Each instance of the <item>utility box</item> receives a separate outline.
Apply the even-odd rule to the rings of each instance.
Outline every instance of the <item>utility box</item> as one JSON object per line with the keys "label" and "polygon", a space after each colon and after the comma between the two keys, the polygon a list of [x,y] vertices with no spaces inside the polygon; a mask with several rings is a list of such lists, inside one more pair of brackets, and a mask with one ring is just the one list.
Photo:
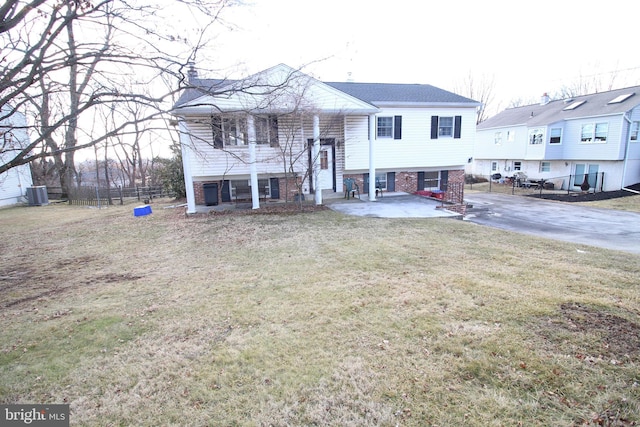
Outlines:
{"label": "utility box", "polygon": [[206,206],[213,206],[218,205],[219,201],[218,200],[218,183],[204,183],[203,186],[204,197]]}
{"label": "utility box", "polygon": [[48,204],[48,197],[47,190],[46,186],[34,186],[26,188],[26,193],[29,206],[42,206]]}

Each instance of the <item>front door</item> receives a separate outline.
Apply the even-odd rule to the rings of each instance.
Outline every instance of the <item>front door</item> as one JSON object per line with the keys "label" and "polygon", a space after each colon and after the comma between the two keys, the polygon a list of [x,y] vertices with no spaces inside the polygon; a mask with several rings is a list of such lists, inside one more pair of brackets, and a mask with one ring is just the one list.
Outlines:
{"label": "front door", "polygon": [[312,184],[311,188],[313,192],[317,186],[321,189],[329,189],[336,190],[335,185],[336,166],[335,157],[335,139],[331,138],[321,139],[320,151],[318,161],[319,170],[317,172],[317,184],[314,179],[316,175],[313,170],[312,148],[313,140],[311,139],[308,140],[309,152],[309,168],[311,172],[312,180],[311,179]]}
{"label": "front door", "polygon": [[320,155],[319,162],[320,169],[318,172],[318,183],[321,189],[334,189],[333,172],[333,146],[329,145],[322,145],[320,149]]}

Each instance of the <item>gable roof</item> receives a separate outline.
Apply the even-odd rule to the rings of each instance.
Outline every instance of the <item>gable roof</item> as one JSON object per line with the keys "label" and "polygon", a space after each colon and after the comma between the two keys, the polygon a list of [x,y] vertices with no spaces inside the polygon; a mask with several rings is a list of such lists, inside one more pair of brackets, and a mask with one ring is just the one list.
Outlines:
{"label": "gable roof", "polygon": [[[191,77],[190,82],[190,87],[184,91],[175,104],[173,109],[184,108],[200,98],[215,96],[220,94],[229,97],[235,86],[243,84],[248,81],[255,81],[262,76],[267,76],[272,73],[283,73],[296,74],[314,82],[315,86],[327,93],[331,92],[334,97],[343,98],[342,102],[351,103],[358,106],[359,111],[371,113],[376,111],[377,107],[388,106],[420,106],[439,105],[473,107],[481,105],[479,102],[427,84],[398,84],[376,83],[334,82],[321,82],[296,70],[283,64],[273,67],[242,80],[202,79]],[[319,98],[323,98],[323,94],[314,94]],[[366,103],[368,107],[361,103]]]}
{"label": "gable roof", "polygon": [[348,112],[362,114],[369,114],[378,111],[377,107],[336,89],[284,64],[280,64],[241,80],[190,79],[191,87],[185,91],[174,106],[174,112],[197,114],[216,112],[226,112],[251,111],[261,113],[287,113],[299,108],[316,110],[326,112]]}
{"label": "gable roof", "polygon": [[[536,104],[507,109],[484,121],[477,126],[477,130],[514,126],[544,126],[565,120],[609,115],[624,114],[640,104],[640,86],[626,88],[580,96],[563,100],[550,101],[547,105]],[[626,97],[622,95],[630,95]]]}

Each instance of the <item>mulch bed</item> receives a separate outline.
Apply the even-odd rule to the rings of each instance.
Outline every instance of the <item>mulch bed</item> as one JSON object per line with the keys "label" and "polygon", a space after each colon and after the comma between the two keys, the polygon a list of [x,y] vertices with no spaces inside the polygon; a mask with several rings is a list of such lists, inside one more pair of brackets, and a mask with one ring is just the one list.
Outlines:
{"label": "mulch bed", "polygon": [[[583,202],[604,200],[632,196],[636,193],[624,190],[618,190],[616,191],[590,193],[582,193],[560,194],[531,194],[530,197],[534,197],[565,202]],[[636,191],[640,191],[640,183],[627,187],[628,188]]]}

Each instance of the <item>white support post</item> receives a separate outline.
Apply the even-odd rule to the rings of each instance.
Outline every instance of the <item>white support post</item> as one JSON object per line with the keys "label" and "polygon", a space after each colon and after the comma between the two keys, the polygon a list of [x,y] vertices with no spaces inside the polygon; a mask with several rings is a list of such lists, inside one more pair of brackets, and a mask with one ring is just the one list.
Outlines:
{"label": "white support post", "polygon": [[185,185],[185,189],[187,200],[187,214],[196,214],[196,208],[195,197],[191,167],[191,150],[188,141],[185,140],[189,137],[189,133],[183,120],[179,120],[179,137],[181,144],[181,150],[183,166],[183,170]]}
{"label": "white support post", "polygon": [[249,151],[250,173],[251,190],[252,200],[252,209],[260,209],[257,167],[256,144],[256,134],[254,118],[252,115],[247,115],[247,127]]}
{"label": "white support post", "polygon": [[369,115],[369,190],[369,201],[376,201],[375,184],[375,149],[374,145],[375,141],[376,123],[376,117],[374,114]]}
{"label": "white support post", "polygon": [[313,178],[315,194],[315,205],[322,205],[322,191],[319,184],[319,179],[320,166],[319,162],[320,148],[320,129],[319,116],[314,114],[313,121],[313,142],[314,140],[313,148]]}

